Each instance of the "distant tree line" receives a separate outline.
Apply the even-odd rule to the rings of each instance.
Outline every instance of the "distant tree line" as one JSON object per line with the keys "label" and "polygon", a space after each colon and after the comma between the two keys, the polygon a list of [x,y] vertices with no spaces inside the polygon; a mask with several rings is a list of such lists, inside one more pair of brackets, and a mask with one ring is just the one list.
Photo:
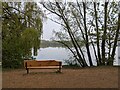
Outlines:
{"label": "distant tree line", "polygon": [[[52,41],[46,40],[41,40],[41,45],[40,46],[41,48],[54,47],[66,47],[62,44],[58,42],[60,41],[55,40],[57,41],[54,40]],[[70,42],[70,41],[66,41],[66,43],[71,43]],[[72,47],[71,45],[70,47]],[[69,44],[69,45],[70,45],[71,44]]]}

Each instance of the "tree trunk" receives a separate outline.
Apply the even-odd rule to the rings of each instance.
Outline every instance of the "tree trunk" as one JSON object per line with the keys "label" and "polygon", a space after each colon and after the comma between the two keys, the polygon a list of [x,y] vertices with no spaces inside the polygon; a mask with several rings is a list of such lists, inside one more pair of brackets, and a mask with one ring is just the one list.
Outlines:
{"label": "tree trunk", "polygon": [[116,49],[118,39],[120,31],[120,12],[119,10],[118,19],[118,24],[115,37],[114,42],[113,48],[110,60],[109,65],[113,65],[114,58]]}
{"label": "tree trunk", "polygon": [[[67,17],[66,19],[63,13],[63,11],[59,5],[58,1],[57,3],[56,1],[56,5],[59,9],[60,14],[61,12],[61,17],[64,22],[66,26],[66,28],[71,39],[73,45],[77,53],[77,54],[83,65],[83,67],[86,67],[87,65],[84,61],[80,53],[76,44],[76,42],[71,30],[71,29],[67,20]],[[79,61],[78,60],[78,62],[79,62]]]}
{"label": "tree trunk", "polygon": [[96,60],[99,62],[96,64],[100,65],[101,63],[101,57],[99,45],[99,36],[100,38],[99,33],[98,24],[97,20],[98,20],[96,8],[96,2],[94,2],[94,6],[95,16],[95,20],[97,33],[97,47],[98,59],[100,60]]}
{"label": "tree trunk", "polygon": [[106,38],[107,26],[107,10],[108,2],[105,2],[104,12],[105,10],[104,15],[104,30],[102,38],[102,46],[101,44],[102,48],[102,64],[105,65],[105,44]]}
{"label": "tree trunk", "polygon": [[86,46],[87,52],[90,65],[90,66],[94,66],[93,65],[90,52],[89,47],[89,43],[87,31],[86,20],[86,4],[87,3],[83,2],[83,6],[84,18],[84,27],[85,31],[86,43],[85,42]]}

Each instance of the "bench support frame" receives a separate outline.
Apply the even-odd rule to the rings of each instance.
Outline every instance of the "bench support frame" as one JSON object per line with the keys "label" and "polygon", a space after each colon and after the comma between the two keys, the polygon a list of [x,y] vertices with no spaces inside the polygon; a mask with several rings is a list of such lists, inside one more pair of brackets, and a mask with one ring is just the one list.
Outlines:
{"label": "bench support frame", "polygon": [[27,68],[27,62],[25,62],[25,67],[27,71],[27,75],[29,72],[29,68]]}

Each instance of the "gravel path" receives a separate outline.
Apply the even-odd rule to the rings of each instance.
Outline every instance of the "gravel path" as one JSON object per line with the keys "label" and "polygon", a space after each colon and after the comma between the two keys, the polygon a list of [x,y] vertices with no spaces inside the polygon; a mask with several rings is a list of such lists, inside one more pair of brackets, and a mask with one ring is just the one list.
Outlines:
{"label": "gravel path", "polygon": [[2,76],[2,80],[3,78],[2,84],[3,88],[117,88],[118,86],[118,68],[116,67],[94,67],[92,68],[74,69],[67,69],[63,68],[62,71],[62,73],[57,73],[53,72],[56,70],[52,69],[47,70],[45,69],[38,69],[30,70],[30,74],[27,75],[25,69],[19,69],[7,71],[3,71]]}

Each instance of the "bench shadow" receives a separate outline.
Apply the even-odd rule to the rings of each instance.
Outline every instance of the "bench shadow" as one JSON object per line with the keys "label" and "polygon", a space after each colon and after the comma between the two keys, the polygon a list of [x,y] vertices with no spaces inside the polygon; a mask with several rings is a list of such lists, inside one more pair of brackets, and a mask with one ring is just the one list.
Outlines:
{"label": "bench shadow", "polygon": [[27,75],[31,75],[42,74],[63,74],[63,72],[56,71],[52,72],[46,72],[40,71],[42,72],[30,72],[29,74],[25,73],[24,72],[23,76]]}

